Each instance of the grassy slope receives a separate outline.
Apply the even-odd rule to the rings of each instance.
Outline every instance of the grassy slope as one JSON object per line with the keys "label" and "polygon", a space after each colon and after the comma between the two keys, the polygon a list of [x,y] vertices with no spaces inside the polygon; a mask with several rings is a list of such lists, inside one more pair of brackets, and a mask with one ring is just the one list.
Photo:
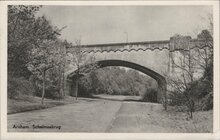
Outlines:
{"label": "grassy slope", "polygon": [[201,132],[212,133],[213,131],[213,110],[205,111],[197,111],[193,113],[193,119],[190,118],[188,113],[186,112],[180,112],[175,109],[172,107],[170,107],[167,112],[167,118],[168,118],[173,121],[169,124],[178,131],[180,132],[193,133],[197,133]]}
{"label": "grassy slope", "polygon": [[7,103],[8,108],[8,112],[6,113],[10,114],[22,112],[34,110],[48,108],[56,106],[61,105],[67,104],[75,102],[74,98],[68,96],[64,98],[66,99],[60,100],[56,100],[46,99],[45,98],[43,106],[41,103],[41,99],[40,97],[32,96],[25,96],[15,99],[8,99],[8,105]]}

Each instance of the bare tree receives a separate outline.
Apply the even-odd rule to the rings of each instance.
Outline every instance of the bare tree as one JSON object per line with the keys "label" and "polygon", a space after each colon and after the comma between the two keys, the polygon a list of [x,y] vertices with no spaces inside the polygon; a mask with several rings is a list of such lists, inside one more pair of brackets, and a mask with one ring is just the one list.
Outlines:
{"label": "bare tree", "polygon": [[[73,63],[75,64],[76,68],[76,94],[75,96],[77,101],[79,89],[79,84],[80,76],[83,76],[91,72],[92,71],[96,70],[98,67],[97,62],[96,64],[93,56],[90,56],[83,51],[83,46],[81,44],[81,40],[79,39],[75,41],[75,45],[72,45],[71,48],[72,51],[71,52],[73,55]],[[82,67],[85,66],[87,67]]]}
{"label": "bare tree", "polygon": [[[181,98],[185,98],[180,100],[181,101],[186,105],[189,110],[191,119],[193,117],[192,114],[194,112],[195,108],[195,101],[197,97],[198,96],[196,91],[193,91],[196,87],[198,79],[202,77],[204,73],[209,66],[209,65],[212,60],[212,40],[211,36],[207,30],[203,30],[198,36],[197,39],[204,43],[197,47],[199,48],[192,48],[188,47],[187,49],[179,51],[175,51],[171,53],[170,57],[171,61],[172,69],[173,70],[172,75],[167,76],[169,86],[172,88],[171,92],[177,92],[180,96]],[[180,38],[184,37],[183,36],[177,35],[173,37]]]}

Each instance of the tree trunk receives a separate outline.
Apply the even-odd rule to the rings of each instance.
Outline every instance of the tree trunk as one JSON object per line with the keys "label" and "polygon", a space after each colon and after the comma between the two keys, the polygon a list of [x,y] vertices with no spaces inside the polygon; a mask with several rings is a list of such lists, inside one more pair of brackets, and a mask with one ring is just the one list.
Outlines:
{"label": "tree trunk", "polygon": [[190,117],[192,120],[193,116],[193,112],[194,111],[190,110]]}
{"label": "tree trunk", "polygon": [[76,93],[75,97],[76,101],[78,97],[78,84],[79,86],[78,82],[78,78],[77,76],[76,85]]}
{"label": "tree trunk", "polygon": [[78,96],[78,92],[79,80],[79,58],[77,64],[77,70],[78,68],[77,72],[76,83],[76,101]]}
{"label": "tree trunk", "polygon": [[45,72],[47,71],[43,70],[43,84],[42,93],[42,97],[41,104],[44,104],[44,100],[45,92]]}
{"label": "tree trunk", "polygon": [[58,71],[59,69],[58,75],[58,79],[59,93],[59,99],[63,98],[62,97],[62,80],[61,82],[62,78],[61,67],[59,64]]}
{"label": "tree trunk", "polygon": [[62,85],[63,95],[65,98],[65,80],[64,71],[63,69],[62,76]]}

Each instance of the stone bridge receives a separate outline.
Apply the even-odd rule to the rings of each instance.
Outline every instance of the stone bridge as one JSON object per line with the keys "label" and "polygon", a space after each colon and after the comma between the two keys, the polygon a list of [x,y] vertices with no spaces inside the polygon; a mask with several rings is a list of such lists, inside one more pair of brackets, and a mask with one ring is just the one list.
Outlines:
{"label": "stone bridge", "polygon": [[[181,52],[196,48],[200,48],[201,49],[207,46],[206,42],[202,40],[193,39],[189,36],[184,36],[182,37],[171,37],[170,40],[160,41],[138,42],[119,43],[105,44],[85,45],[81,45],[81,52],[85,54],[87,58],[93,58],[95,63],[96,61],[99,66],[99,68],[111,66],[118,66],[131,68],[141,72],[151,77],[157,81],[158,85],[158,102],[162,103],[166,109],[167,99],[167,82],[166,75],[174,73],[172,64],[171,57],[175,57],[176,58],[181,57]],[[65,74],[66,76],[66,94],[75,95],[76,91],[75,78],[77,67],[73,65],[68,68]],[[71,48],[67,48],[67,53],[71,54],[75,49],[70,47]],[[81,65],[81,67],[86,67],[86,63],[85,65]]]}

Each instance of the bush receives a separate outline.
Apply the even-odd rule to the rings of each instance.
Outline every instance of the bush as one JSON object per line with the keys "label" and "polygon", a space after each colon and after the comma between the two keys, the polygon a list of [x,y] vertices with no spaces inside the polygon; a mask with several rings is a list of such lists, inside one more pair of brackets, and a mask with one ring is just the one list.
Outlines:
{"label": "bush", "polygon": [[207,95],[203,98],[202,102],[202,106],[201,110],[205,110],[205,111],[213,109],[213,94],[211,93]]}
{"label": "bush", "polygon": [[9,76],[8,81],[8,98],[15,99],[20,97],[18,96],[27,95],[34,95],[35,91],[34,87],[31,82],[22,77],[18,78],[10,78]]}
{"label": "bush", "polygon": [[210,86],[210,84],[206,81],[202,79],[200,79],[196,81],[195,82],[190,84],[191,85],[195,85],[193,86],[187,90],[185,91],[192,94],[193,92],[194,98],[195,110],[208,110],[213,109],[213,101],[212,90],[213,90]]}
{"label": "bush", "polygon": [[79,84],[78,95],[80,97],[92,97],[93,94],[90,89],[89,91],[83,84]]}
{"label": "bush", "polygon": [[[63,95],[61,95],[59,89],[57,87],[47,86],[46,87],[45,92],[45,96],[43,97],[50,99],[62,99],[63,97]],[[41,85],[37,85],[37,87],[35,84],[35,91],[36,89],[35,95],[39,97],[43,96],[42,95],[42,86]]]}
{"label": "bush", "polygon": [[[45,90],[45,98],[52,99],[61,99],[64,97],[59,93],[59,89],[57,89],[53,87],[49,87],[49,88]],[[40,93],[42,94],[42,90]]]}
{"label": "bush", "polygon": [[168,103],[169,105],[174,106],[181,106],[184,102],[185,104],[185,96],[183,94],[176,91],[172,92],[169,94],[169,99],[170,99]]}
{"label": "bush", "polygon": [[202,98],[196,105],[196,110],[198,110],[207,111],[213,109],[213,95],[214,94],[210,93],[209,94]]}
{"label": "bush", "polygon": [[142,100],[148,102],[154,102],[154,103],[158,102],[157,99],[158,91],[155,89],[150,89],[152,88],[146,90],[146,91],[142,96]]}
{"label": "bush", "polygon": [[[43,97],[50,99],[60,99],[64,98],[64,94],[60,88],[59,81],[58,83],[57,78],[58,77],[54,76],[53,79],[46,77],[45,86],[45,96]],[[35,89],[35,96],[42,97],[43,84],[43,80],[36,76],[37,75],[31,75],[33,76],[29,76],[31,77],[29,78],[31,82],[32,82]],[[55,75],[57,74],[53,74]]]}
{"label": "bush", "polygon": [[194,112],[195,111],[204,110],[208,110],[213,109],[213,101],[212,88],[210,87],[210,83],[204,80],[204,79],[200,79],[198,80],[188,84],[188,88],[182,93],[178,92],[175,91],[171,93],[169,98],[172,100],[168,103],[171,105],[180,106],[185,106],[190,110]]}

